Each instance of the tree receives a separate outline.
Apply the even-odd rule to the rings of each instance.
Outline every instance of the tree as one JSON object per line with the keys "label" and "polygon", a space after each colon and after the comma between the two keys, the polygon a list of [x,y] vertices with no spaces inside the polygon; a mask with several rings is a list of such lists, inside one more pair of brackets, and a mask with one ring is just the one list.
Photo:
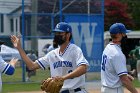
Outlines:
{"label": "tree", "polygon": [[131,14],[128,13],[128,5],[120,2],[117,0],[105,0],[105,30],[109,30],[107,29],[111,26],[110,25],[116,22],[120,22],[124,23],[127,27],[127,28],[131,28],[130,29],[134,27],[134,23],[133,23]]}
{"label": "tree", "polygon": [[140,30],[140,20],[139,15],[140,17],[140,0],[120,0],[121,2],[126,3],[127,3],[128,7],[129,5],[128,9],[128,12],[132,15],[133,19],[134,24],[135,22],[134,29],[136,30]]}

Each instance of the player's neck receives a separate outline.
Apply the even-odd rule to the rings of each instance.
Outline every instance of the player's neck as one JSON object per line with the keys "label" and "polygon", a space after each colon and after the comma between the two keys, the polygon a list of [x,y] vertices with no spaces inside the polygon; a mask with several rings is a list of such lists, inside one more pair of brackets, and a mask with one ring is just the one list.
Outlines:
{"label": "player's neck", "polygon": [[59,53],[63,53],[68,45],[69,43],[70,42],[66,42],[60,46],[60,48]]}
{"label": "player's neck", "polygon": [[119,41],[113,40],[111,41],[115,44],[119,44],[120,46],[121,42]]}

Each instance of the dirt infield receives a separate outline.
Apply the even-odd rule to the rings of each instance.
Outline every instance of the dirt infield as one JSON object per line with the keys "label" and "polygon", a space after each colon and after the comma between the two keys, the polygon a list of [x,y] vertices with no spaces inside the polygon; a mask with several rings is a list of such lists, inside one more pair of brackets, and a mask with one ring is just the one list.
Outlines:
{"label": "dirt infield", "polygon": [[[86,82],[86,88],[88,92],[89,93],[101,93],[100,89],[101,87],[100,81],[95,81],[93,82]],[[42,91],[31,91],[29,92],[8,92],[11,93],[46,93]],[[126,89],[124,89],[124,93],[131,93]],[[140,88],[137,88],[138,92],[139,93],[140,93]]]}

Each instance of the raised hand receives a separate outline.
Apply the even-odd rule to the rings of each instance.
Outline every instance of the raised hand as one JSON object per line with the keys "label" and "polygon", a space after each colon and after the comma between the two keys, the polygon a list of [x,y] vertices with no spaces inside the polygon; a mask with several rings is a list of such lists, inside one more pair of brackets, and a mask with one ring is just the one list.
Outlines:
{"label": "raised hand", "polygon": [[10,60],[12,61],[9,62],[10,66],[11,64],[14,68],[16,64],[18,60],[19,59],[14,58]]}
{"label": "raised hand", "polygon": [[21,47],[20,37],[14,36],[16,35],[11,35],[11,40],[15,48],[17,48],[17,49]]}

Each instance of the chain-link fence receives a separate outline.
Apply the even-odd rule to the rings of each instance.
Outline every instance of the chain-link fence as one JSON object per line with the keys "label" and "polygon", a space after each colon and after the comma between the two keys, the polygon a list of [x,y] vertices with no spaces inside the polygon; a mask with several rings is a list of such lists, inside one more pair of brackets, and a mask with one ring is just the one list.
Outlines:
{"label": "chain-link fence", "polygon": [[[10,40],[10,35],[20,35],[21,37],[22,45],[24,50],[28,52],[29,51],[34,51],[38,58],[45,55],[46,52],[41,51],[43,48],[47,47],[47,44],[52,44],[53,35],[51,32],[54,28],[57,23],[61,21],[65,21],[69,22],[69,17],[77,16],[76,17],[72,19],[76,21],[78,19],[77,23],[79,23],[79,25],[85,25],[80,23],[80,22],[89,23],[89,25],[85,24],[87,27],[91,27],[96,25],[91,22],[94,22],[94,16],[98,16],[99,15],[103,18],[104,13],[103,0],[11,0],[0,0],[0,38],[7,43],[4,44],[13,48],[12,44]],[[3,77],[3,81],[6,82],[12,82],[12,81],[16,82],[21,81],[25,81],[27,75],[26,71],[26,67],[22,60],[21,59],[17,65],[15,75],[8,77],[5,74]],[[49,70],[45,71],[39,70],[37,70],[36,75],[32,77],[31,76],[31,81],[37,80],[38,77],[38,81],[42,80],[46,75],[49,76]],[[100,70],[100,63],[101,62],[97,61],[98,67]],[[82,20],[83,17],[80,18],[82,19],[79,19],[79,16],[83,16],[84,16],[84,20]],[[93,39],[92,42],[90,40],[89,44],[93,45]],[[100,34],[98,38],[104,39],[103,38]],[[94,57],[91,57],[90,60],[94,60]],[[99,21],[103,23],[103,20]],[[102,46],[101,45],[101,49],[100,52],[102,50]],[[99,58],[96,59],[99,60]],[[89,30],[88,28],[86,29]],[[100,39],[98,40],[101,41]],[[80,47],[82,46],[81,44]],[[84,51],[84,46],[83,49]]]}

